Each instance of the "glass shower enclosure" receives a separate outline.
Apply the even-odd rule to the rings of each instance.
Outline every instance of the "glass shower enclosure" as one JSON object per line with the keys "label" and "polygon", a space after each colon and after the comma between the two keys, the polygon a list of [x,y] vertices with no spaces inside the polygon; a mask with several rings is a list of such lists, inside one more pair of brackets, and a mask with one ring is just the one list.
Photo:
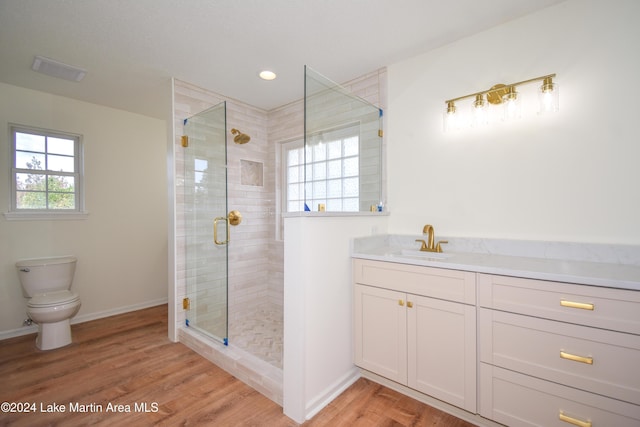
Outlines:
{"label": "glass shower enclosure", "polygon": [[305,116],[304,161],[304,194],[306,209],[313,211],[323,208],[327,211],[340,212],[356,212],[379,211],[384,210],[383,167],[383,111],[307,66],[305,70],[305,83],[304,112]]}
{"label": "glass shower enclosure", "polygon": [[227,216],[227,198],[226,103],[223,102],[184,121],[184,136],[182,142],[184,150],[184,189],[185,209],[186,297],[183,301],[183,307],[186,311],[186,325],[228,345],[228,249],[230,218],[235,219],[234,215]]}

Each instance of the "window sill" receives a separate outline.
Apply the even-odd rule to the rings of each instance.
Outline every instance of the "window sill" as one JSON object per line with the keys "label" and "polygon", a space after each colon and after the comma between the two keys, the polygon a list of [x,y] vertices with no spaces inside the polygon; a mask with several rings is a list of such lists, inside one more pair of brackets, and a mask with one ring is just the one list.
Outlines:
{"label": "window sill", "polygon": [[89,213],[85,211],[81,212],[14,212],[5,212],[4,215],[5,219],[10,221],[17,220],[84,220],[88,219]]}
{"label": "window sill", "polygon": [[369,216],[389,216],[389,211],[379,212],[371,212],[367,211],[353,212],[348,212],[326,211],[321,212],[313,211],[303,211],[299,212],[292,212],[282,213],[283,218],[294,217],[346,217]]}

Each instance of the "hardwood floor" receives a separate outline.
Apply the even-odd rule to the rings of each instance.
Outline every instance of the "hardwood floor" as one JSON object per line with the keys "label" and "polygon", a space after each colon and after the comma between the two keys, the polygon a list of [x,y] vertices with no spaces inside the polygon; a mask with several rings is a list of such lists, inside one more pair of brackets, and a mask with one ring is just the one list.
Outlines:
{"label": "hardwood floor", "polygon": [[[215,426],[296,426],[294,422],[282,414],[281,407],[200,356],[182,344],[170,342],[167,337],[167,306],[165,305],[72,326],[74,343],[64,348],[46,352],[36,350],[34,335],[0,341],[0,402],[12,402],[14,410],[21,409],[22,413],[0,412],[0,426],[63,426],[110,425],[144,426],[153,425],[182,426],[210,425]],[[368,380],[360,379],[304,426],[413,426],[468,427],[472,425]]]}

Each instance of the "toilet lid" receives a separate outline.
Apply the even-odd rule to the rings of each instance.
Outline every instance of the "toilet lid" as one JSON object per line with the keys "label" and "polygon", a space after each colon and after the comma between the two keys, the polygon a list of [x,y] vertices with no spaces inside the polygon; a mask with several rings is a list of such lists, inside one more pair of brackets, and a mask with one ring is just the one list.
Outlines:
{"label": "toilet lid", "polygon": [[68,290],[64,290],[62,291],[57,291],[49,292],[33,296],[28,302],[28,306],[33,307],[43,307],[62,304],[65,303],[71,303],[79,300],[79,296],[76,294]]}

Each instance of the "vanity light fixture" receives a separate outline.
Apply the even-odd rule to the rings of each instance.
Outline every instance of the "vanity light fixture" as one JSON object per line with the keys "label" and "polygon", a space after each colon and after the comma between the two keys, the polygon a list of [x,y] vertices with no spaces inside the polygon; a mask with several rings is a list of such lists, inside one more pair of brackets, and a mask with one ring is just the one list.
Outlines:
{"label": "vanity light fixture", "polygon": [[445,132],[461,128],[463,120],[460,113],[456,107],[456,102],[470,98],[474,98],[471,108],[471,118],[467,120],[472,127],[479,127],[488,124],[492,106],[502,105],[502,114],[493,114],[493,116],[500,116],[506,121],[518,119],[522,116],[521,96],[516,87],[538,81],[542,81],[539,91],[539,114],[557,112],[559,108],[559,85],[553,81],[555,74],[550,74],[510,84],[497,84],[486,90],[446,100],[446,110],[443,116],[443,125]]}
{"label": "vanity light fixture", "polygon": [[503,110],[503,117],[505,121],[514,120],[521,118],[521,114],[522,110],[521,105],[521,100],[514,86],[509,86],[506,94],[502,96]]}
{"label": "vanity light fixture", "polygon": [[540,113],[554,113],[559,111],[559,88],[557,84],[558,83],[554,83],[551,76],[544,78],[542,85],[539,90]]}
{"label": "vanity light fixture", "polygon": [[487,103],[482,95],[478,94],[475,99],[471,107],[472,111],[472,121],[471,125],[474,127],[480,127],[488,124],[488,115],[489,113]]}
{"label": "vanity light fixture", "polygon": [[456,112],[456,107],[454,101],[449,101],[447,104],[447,109],[443,116],[443,121],[444,131],[447,132],[455,130],[459,127],[457,121],[459,115]]}

